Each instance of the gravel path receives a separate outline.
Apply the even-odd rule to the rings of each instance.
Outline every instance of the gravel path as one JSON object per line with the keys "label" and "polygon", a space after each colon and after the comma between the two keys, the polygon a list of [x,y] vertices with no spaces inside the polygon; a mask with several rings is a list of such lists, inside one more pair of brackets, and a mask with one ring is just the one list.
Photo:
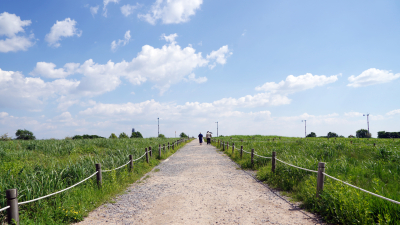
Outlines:
{"label": "gravel path", "polygon": [[81,224],[190,224],[311,224],[320,224],[314,216],[297,208],[255,180],[241,169],[225,155],[217,151],[215,147],[204,144],[201,147],[195,139],[169,158],[164,161],[145,177],[149,177],[129,187],[126,193],[117,197],[114,202],[102,206],[90,213]]}

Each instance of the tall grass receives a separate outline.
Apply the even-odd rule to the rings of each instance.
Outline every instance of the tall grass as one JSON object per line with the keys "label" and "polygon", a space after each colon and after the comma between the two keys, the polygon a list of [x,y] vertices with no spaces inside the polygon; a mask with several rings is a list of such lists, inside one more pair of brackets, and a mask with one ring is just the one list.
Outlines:
{"label": "tall grass", "polygon": [[[29,141],[14,141],[0,142],[0,208],[6,207],[5,189],[18,188],[18,201],[20,202],[43,196],[68,187],[82,180],[95,172],[95,163],[101,163],[103,170],[112,169],[129,162],[128,155],[133,155],[133,159],[138,158],[145,153],[145,148],[150,146],[155,150],[149,164],[145,163],[145,157],[134,163],[133,171],[129,173],[127,166],[117,171],[103,173],[103,184],[101,189],[98,188],[95,177],[63,193],[31,203],[20,205],[20,216],[21,224],[67,224],[81,220],[92,210],[122,191],[128,186],[159,163],[159,159],[164,159],[173,153],[172,149],[168,152],[163,152],[162,156],[158,156],[158,146],[178,139],[152,138],[146,139],[103,139],[81,140],[51,140]],[[0,224],[5,222],[6,214],[4,210],[0,215]]]}
{"label": "tall grass", "polygon": [[[400,201],[400,140],[385,139],[311,138],[291,138],[271,136],[232,136],[219,138],[222,141],[234,142],[239,149],[241,144],[248,151],[254,148],[258,155],[271,156],[273,151],[277,152],[277,158],[289,163],[308,169],[318,170],[318,162],[326,162],[325,172],[330,175],[372,192],[395,200]],[[303,207],[320,214],[329,222],[337,224],[400,224],[400,206],[344,185],[327,177],[325,179],[324,190],[320,199],[316,199],[316,173],[308,172],[291,167],[277,161],[275,174],[271,172],[271,160],[255,157],[254,169],[258,170],[258,178],[279,189],[290,193],[293,198],[302,202]],[[250,168],[250,154],[244,154],[241,160],[237,151],[233,156],[230,149],[226,153],[245,168]]]}

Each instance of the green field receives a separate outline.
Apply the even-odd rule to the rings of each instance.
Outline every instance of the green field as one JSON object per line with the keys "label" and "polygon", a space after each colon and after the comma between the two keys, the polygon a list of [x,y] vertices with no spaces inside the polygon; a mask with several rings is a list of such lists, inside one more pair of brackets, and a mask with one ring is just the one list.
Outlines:
{"label": "green field", "polygon": [[[184,144],[175,147],[175,151],[164,152],[160,158],[158,154],[158,145],[179,140],[175,138],[168,139],[164,138],[139,138],[127,139],[101,139],[67,140],[4,141],[0,142],[0,208],[7,206],[5,194],[6,189],[18,188],[18,201],[21,202],[46,195],[68,187],[82,180],[96,172],[95,163],[101,163],[102,170],[109,170],[125,164],[129,161],[128,155],[133,155],[133,159],[139,158],[145,152],[145,148],[150,146],[155,150],[149,164],[145,162],[145,156],[134,163],[133,171],[128,171],[128,166],[112,172],[102,172],[103,184],[101,189],[97,187],[96,176],[77,186],[67,191],[36,202],[20,205],[20,224],[68,224],[74,222],[81,221],[89,212],[103,203],[108,201],[117,194],[122,192],[132,183],[141,177],[159,163],[159,159],[165,159]],[[0,224],[4,223],[6,218],[6,211],[1,211],[0,216]]]}
{"label": "green field", "polygon": [[[225,151],[229,156],[244,168],[251,168],[250,154],[243,153],[242,160],[237,150],[232,156],[232,142],[239,150],[242,145],[244,150],[249,151],[253,148],[258,155],[271,157],[274,150],[277,158],[294,165],[313,170],[318,170],[318,162],[326,162],[325,172],[330,175],[359,187],[394,200],[400,201],[400,139],[390,139],[324,138],[291,138],[272,136],[233,136],[217,138],[221,141],[229,142],[230,146],[229,150]],[[293,168],[277,161],[275,174],[271,172],[271,160],[255,157],[255,164],[253,169],[258,170],[257,175],[259,179],[280,190],[296,201],[301,201],[303,207],[324,217],[327,222],[338,224],[400,224],[400,205],[381,199],[348,186],[325,176],[324,190],[320,199],[316,199],[316,190],[317,174]]]}

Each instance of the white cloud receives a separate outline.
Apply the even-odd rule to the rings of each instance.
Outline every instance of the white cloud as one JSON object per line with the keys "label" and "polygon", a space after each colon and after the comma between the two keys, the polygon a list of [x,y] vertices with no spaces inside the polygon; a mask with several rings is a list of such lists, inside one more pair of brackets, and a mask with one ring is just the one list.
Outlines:
{"label": "white cloud", "polygon": [[103,10],[103,16],[106,17],[107,17],[107,6],[109,3],[113,3],[118,4],[119,2],[119,0],[103,0],[103,5],[104,3]]}
{"label": "white cloud", "polygon": [[139,14],[138,17],[154,25],[157,20],[161,20],[163,24],[182,23],[189,21],[189,17],[195,15],[196,10],[198,10],[203,2],[203,0],[157,0],[153,4],[149,13],[145,14]]}
{"label": "white cloud", "polygon": [[141,6],[140,4],[139,6],[138,2],[136,5],[132,5],[128,4],[121,7],[121,13],[125,16],[127,17],[128,16],[133,13],[133,11]]}
{"label": "white cloud", "polygon": [[206,77],[202,77],[196,78],[194,73],[193,73],[188,76],[189,80],[193,81],[197,83],[203,83],[207,81],[207,78]]}
{"label": "white cloud", "polygon": [[56,79],[57,78],[64,78],[68,76],[69,75],[74,74],[76,70],[79,66],[81,64],[77,63],[68,63],[64,65],[64,68],[55,69],[56,65],[53,63],[41,62],[37,62],[36,66],[32,72],[30,72],[30,75],[36,76],[40,76],[48,78]]}
{"label": "white cloud", "polygon": [[6,112],[0,112],[0,118],[3,118],[8,116],[9,114]]}
{"label": "white cloud", "polygon": [[386,114],[386,115],[391,116],[395,115],[400,114],[400,109],[395,109],[397,110],[393,110],[387,113]]}
{"label": "white cloud", "polygon": [[226,46],[223,46],[219,49],[216,51],[212,51],[208,56],[207,54],[207,59],[211,59],[215,60],[215,63],[211,65],[209,65],[209,68],[212,69],[216,66],[216,63],[223,65],[226,63],[227,57],[233,54],[230,50],[229,51],[228,45],[224,45]]}
{"label": "white cloud", "polygon": [[98,13],[99,5],[91,7],[90,6],[90,11],[93,17],[95,16],[93,15],[96,15]]}
{"label": "white cloud", "polygon": [[298,76],[296,77],[292,75],[288,76],[285,81],[281,81],[278,83],[272,82],[268,82],[260,86],[256,87],[256,91],[264,91],[274,93],[289,94],[313,88],[318,86],[322,86],[327,84],[332,83],[337,81],[337,75],[334,75],[327,77],[324,75],[314,75],[307,73],[308,74]]}
{"label": "white cloud", "polygon": [[364,114],[359,112],[355,112],[351,111],[353,112],[343,113],[346,115],[344,116],[353,117],[362,117],[363,115]]}
{"label": "white cloud", "polygon": [[0,36],[6,36],[6,39],[0,39],[0,52],[4,52],[4,53],[12,51],[16,52],[21,50],[26,51],[29,47],[33,46],[34,42],[32,41],[34,37],[33,33],[28,36],[30,37],[20,36],[16,35],[19,33],[24,33],[25,31],[23,27],[31,25],[31,20],[21,20],[20,17],[13,14],[9,14],[8,12],[4,12],[0,14]]}
{"label": "white cloud", "polygon": [[400,73],[394,74],[389,71],[385,70],[381,70],[374,68],[370,68],[370,69],[363,71],[360,75],[356,76],[352,75],[348,79],[350,83],[346,86],[353,87],[360,87],[378,84],[385,83],[392,81],[399,78],[400,77]]}
{"label": "white cloud", "polygon": [[76,36],[80,37],[82,33],[82,31],[77,29],[76,27],[75,27],[77,23],[75,20],[71,20],[70,18],[66,18],[65,20],[61,21],[57,21],[52,27],[49,33],[46,35],[45,40],[48,42],[49,46],[57,47],[61,46],[60,45],[59,41],[64,37],[69,37]]}
{"label": "white cloud", "polygon": [[126,32],[124,36],[124,40],[119,39],[117,43],[115,40],[111,43],[111,50],[115,52],[118,47],[122,45],[123,46],[124,46],[129,43],[130,39],[131,39],[130,30],[126,31]]}

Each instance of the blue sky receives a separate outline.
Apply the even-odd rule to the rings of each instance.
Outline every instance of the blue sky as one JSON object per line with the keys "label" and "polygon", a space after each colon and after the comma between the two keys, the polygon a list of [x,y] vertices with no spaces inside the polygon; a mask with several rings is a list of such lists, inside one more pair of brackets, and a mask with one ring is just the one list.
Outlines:
{"label": "blue sky", "polygon": [[304,124],[301,120],[307,120],[307,133],[314,132],[319,136],[332,132],[347,136],[362,128],[367,129],[366,113],[370,114],[370,131],[375,138],[378,131],[399,131],[400,120],[399,87],[400,81],[399,46],[400,34],[400,3],[396,1],[245,1],[171,0],[135,1],[123,0],[37,1],[0,1],[0,134],[14,135],[17,129],[31,129],[38,139],[61,138],[78,134],[95,134],[107,137],[112,133],[129,133],[133,127],[146,137],[157,136],[157,118],[160,118],[160,132],[170,137],[181,132],[193,135],[209,130],[216,134],[216,121],[219,121],[219,135],[248,134],[304,136]]}

